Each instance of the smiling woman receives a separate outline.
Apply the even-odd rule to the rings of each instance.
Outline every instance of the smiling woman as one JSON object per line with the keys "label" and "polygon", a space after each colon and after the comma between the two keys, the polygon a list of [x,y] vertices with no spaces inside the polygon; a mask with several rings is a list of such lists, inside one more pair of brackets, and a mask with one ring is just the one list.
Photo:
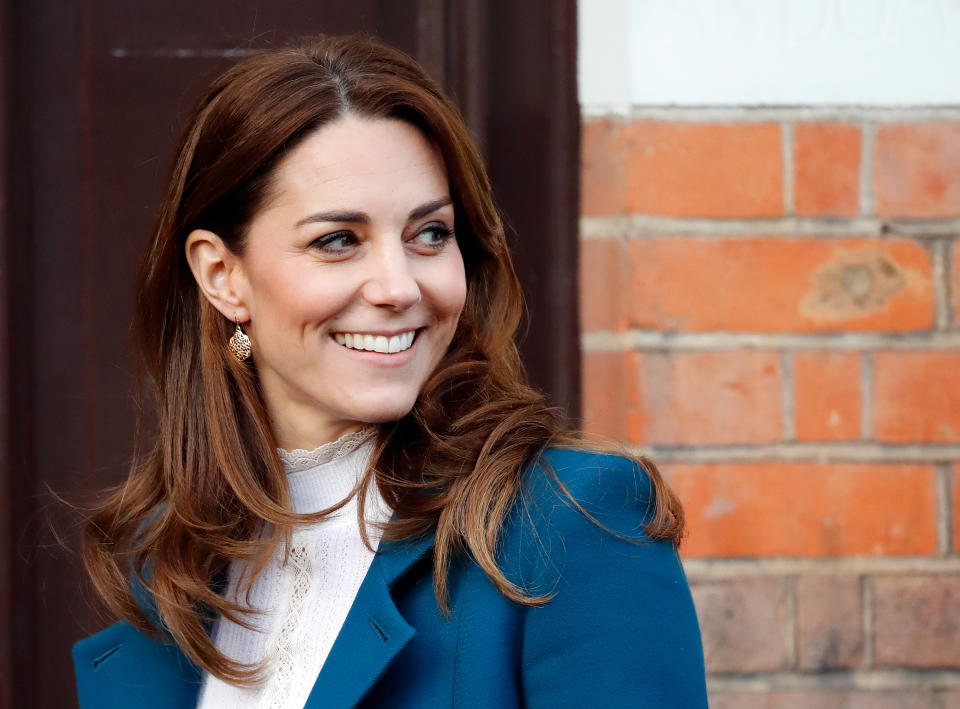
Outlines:
{"label": "smiling woman", "polygon": [[311,448],[372,423],[393,422],[411,411],[422,387],[450,345],[465,301],[466,283],[463,260],[454,237],[455,215],[442,156],[420,131],[404,121],[388,118],[367,118],[348,113],[309,134],[276,166],[269,196],[248,227],[241,252],[234,253],[215,232],[196,229],[186,239],[186,257],[206,297],[228,319],[247,324],[247,334],[257,344],[255,360],[261,390],[277,443],[283,448]]}
{"label": "smiling woman", "polygon": [[74,646],[81,707],[410,707],[705,706],[704,668],[697,621],[677,551],[683,510],[651,461],[605,452],[569,430],[526,381],[514,339],[522,310],[520,291],[484,168],[456,109],[408,56],[367,37],[322,37],[245,59],[212,83],[188,123],[141,275],[136,316],[137,347],[156,389],[158,428],[152,445],[86,525],[85,562],[95,587],[121,621]]}

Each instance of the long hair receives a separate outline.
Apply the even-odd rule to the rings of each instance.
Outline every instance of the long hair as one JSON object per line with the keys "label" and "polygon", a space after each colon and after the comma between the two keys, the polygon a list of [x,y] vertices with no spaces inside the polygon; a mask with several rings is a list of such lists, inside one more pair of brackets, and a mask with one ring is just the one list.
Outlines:
{"label": "long hair", "polygon": [[[440,610],[449,613],[447,576],[453,560],[469,555],[508,599],[533,606],[549,601],[545,596],[529,596],[507,579],[497,561],[498,532],[520,492],[523,467],[549,445],[583,445],[527,381],[514,340],[522,309],[521,293],[483,164],[456,109],[410,56],[364,36],[308,38],[297,46],[247,57],[213,81],[193,110],[178,146],[170,180],[142,266],[135,309],[135,338],[139,356],[156,393],[157,432],[135,457],[128,478],[97,507],[85,526],[84,560],[95,587],[111,611],[146,632],[166,631],[193,662],[223,680],[245,685],[256,680],[263,668],[236,663],[217,650],[208,633],[208,622],[219,615],[245,625],[246,607],[219,594],[216,582],[232,559],[250,560],[256,570],[246,589],[296,524],[320,521],[342,505],[306,516],[291,512],[284,471],[259,388],[255,364],[236,362],[226,348],[232,326],[202,295],[183,254],[187,234],[200,227],[216,232],[234,253],[244,252],[247,225],[264,203],[277,162],[307,135],[344,114],[402,120],[416,127],[441,151],[455,208],[455,229],[467,272],[467,299],[451,345],[421,391],[413,410],[400,420],[382,425],[368,469],[357,487],[362,515],[364,494],[372,478],[395,515],[382,531],[387,541],[433,534],[434,590]],[[650,538],[679,540],[684,524],[680,505],[650,460],[640,459],[653,484],[655,507],[645,530]],[[147,590],[156,618],[147,615],[131,588],[140,585]]]}

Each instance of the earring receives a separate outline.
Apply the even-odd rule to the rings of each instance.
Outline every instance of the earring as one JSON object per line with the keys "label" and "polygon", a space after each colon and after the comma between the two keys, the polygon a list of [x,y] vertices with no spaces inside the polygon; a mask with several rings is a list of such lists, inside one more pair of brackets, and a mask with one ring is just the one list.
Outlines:
{"label": "earring", "polygon": [[252,351],[251,340],[244,332],[237,316],[235,314],[236,325],[236,329],[229,341],[229,347],[230,351],[239,362],[242,362],[249,358]]}

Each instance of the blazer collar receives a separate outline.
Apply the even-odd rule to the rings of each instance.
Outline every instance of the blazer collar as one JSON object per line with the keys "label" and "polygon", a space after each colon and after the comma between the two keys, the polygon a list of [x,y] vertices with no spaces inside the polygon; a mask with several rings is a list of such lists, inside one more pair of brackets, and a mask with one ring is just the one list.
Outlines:
{"label": "blazer collar", "polygon": [[390,587],[433,547],[436,537],[432,534],[413,540],[381,541],[373,563],[380,568],[387,583]]}
{"label": "blazer collar", "polygon": [[[391,586],[434,545],[434,535],[413,541],[405,540],[381,543],[334,644],[308,698],[305,709],[334,709],[354,706],[376,681],[390,663],[415,635],[416,630],[407,623],[397,608],[391,593]],[[125,703],[115,706],[134,706],[147,687],[159,706],[182,706],[186,696],[188,706],[195,707],[199,686],[199,671],[176,646],[166,646],[164,653],[156,650],[161,643],[147,642],[123,642],[107,651],[108,655],[116,655],[124,667],[142,668],[143,676],[139,678],[99,671],[102,659],[98,657],[77,665],[78,681],[92,687],[95,696],[112,699],[126,697]],[[100,701],[94,701],[93,706],[106,705]]]}
{"label": "blazer collar", "polygon": [[333,709],[353,707],[370,688],[396,656],[411,640],[416,632],[401,615],[393,599],[390,586],[433,545],[433,536],[413,543],[403,542],[384,542],[375,558],[359,590],[342,628],[324,664],[305,705],[304,709]]}

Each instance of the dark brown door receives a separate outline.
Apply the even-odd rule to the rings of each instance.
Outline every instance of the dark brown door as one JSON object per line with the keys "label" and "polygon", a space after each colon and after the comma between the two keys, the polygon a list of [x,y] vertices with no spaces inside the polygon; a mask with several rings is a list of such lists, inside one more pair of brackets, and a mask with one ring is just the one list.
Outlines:
{"label": "dark brown door", "polygon": [[75,704],[70,644],[102,626],[86,591],[75,548],[77,519],[54,496],[75,500],[125,476],[133,436],[132,361],[129,333],[135,264],[148,233],[180,119],[203,83],[238,56],[308,33],[368,30],[412,54],[457,98],[487,158],[498,200],[511,228],[518,269],[527,290],[530,324],[523,348],[532,379],[575,417],[579,408],[576,272],[579,116],[575,97],[575,0],[352,0],[341,2],[310,0],[158,0],[146,3],[123,0],[0,0],[0,165],[0,422],[0,707],[62,708]]}

